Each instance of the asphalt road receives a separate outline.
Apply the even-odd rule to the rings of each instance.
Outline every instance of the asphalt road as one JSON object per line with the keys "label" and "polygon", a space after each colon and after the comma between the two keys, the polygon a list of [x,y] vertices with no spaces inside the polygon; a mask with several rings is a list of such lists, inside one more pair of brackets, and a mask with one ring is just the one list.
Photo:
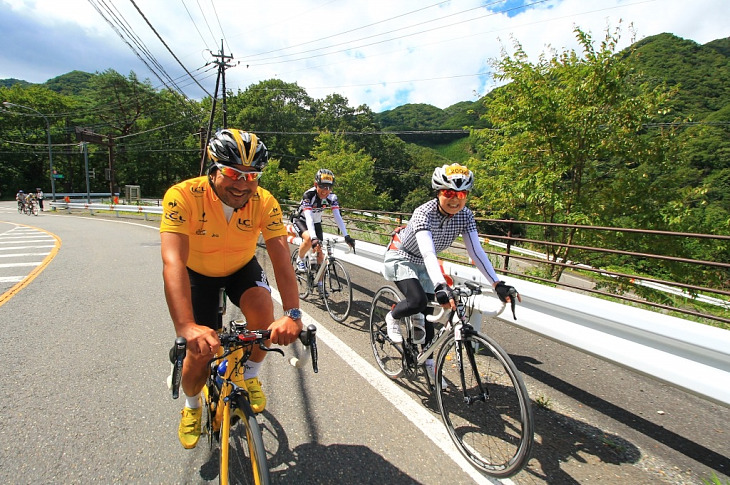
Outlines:
{"label": "asphalt road", "polygon": [[[162,290],[159,237],[153,223],[124,219],[41,213],[37,218],[17,214],[14,201],[0,203],[0,322],[3,330],[0,351],[2,397],[0,401],[0,482],[9,483],[204,483],[217,480],[215,457],[204,441],[193,451],[181,449],[175,432],[182,402],[172,400],[164,383],[169,370],[167,352],[174,338]],[[433,401],[421,382],[389,382],[373,367],[366,322],[370,298],[383,282],[372,273],[348,265],[355,288],[353,314],[343,325],[333,322],[319,302],[307,301],[301,306],[320,330],[320,373],[288,366],[284,357],[268,355],[261,375],[270,404],[261,416],[274,483],[310,484],[371,483],[415,484],[490,483],[462,462],[447,440]],[[701,483],[714,473],[728,481],[730,448],[728,429],[730,410],[495,320],[488,331],[510,352],[523,373],[536,409],[536,446],[528,468],[510,480],[517,484],[569,483]],[[297,350],[286,348],[289,357]]]}

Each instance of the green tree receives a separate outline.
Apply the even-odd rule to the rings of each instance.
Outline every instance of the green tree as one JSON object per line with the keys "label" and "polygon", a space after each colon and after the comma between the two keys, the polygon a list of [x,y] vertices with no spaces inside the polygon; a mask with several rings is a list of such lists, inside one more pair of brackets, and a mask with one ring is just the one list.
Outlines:
{"label": "green tree", "polygon": [[300,162],[298,170],[288,181],[290,199],[298,201],[304,191],[311,187],[317,171],[321,168],[327,168],[335,174],[336,181],[335,190],[343,208],[360,209],[382,209],[388,205],[388,199],[387,194],[379,193],[373,180],[374,172],[372,159],[362,150],[358,150],[354,145],[348,142],[341,136],[329,133],[323,133],[317,137],[315,146],[311,153],[311,157]]}
{"label": "green tree", "polygon": [[[575,34],[583,50],[580,54],[573,50],[541,55],[537,63],[530,63],[521,45],[515,41],[515,53],[512,57],[504,51],[501,59],[494,62],[497,80],[510,82],[487,98],[487,116],[491,129],[475,130],[479,159],[469,163],[477,172],[476,185],[482,197],[472,200],[472,206],[496,218],[508,216],[553,223],[609,225],[626,216],[632,216],[621,221],[631,226],[661,228],[666,226],[660,215],[676,189],[682,186],[681,160],[672,159],[672,129],[649,128],[659,115],[668,112],[670,99],[675,92],[660,85],[650,89],[634,67],[633,58],[615,55],[620,31],[608,32],[597,49],[590,35],[576,28]],[[576,229],[556,229],[547,227],[541,236],[546,240],[566,244],[574,243]],[[547,246],[550,259],[569,259],[570,250],[562,246]],[[558,268],[552,276],[559,277],[562,270]]]}
{"label": "green tree", "polygon": [[54,167],[60,173],[64,173],[64,160],[60,155],[64,149],[58,146],[65,142],[63,113],[68,111],[73,104],[73,99],[54,92],[43,86],[15,84],[8,88],[0,87],[0,101],[12,103],[20,106],[0,106],[0,130],[2,137],[0,145],[0,192],[6,198],[12,198],[19,189],[27,191],[40,187],[50,195],[51,190],[47,127],[50,130]]}
{"label": "green tree", "polygon": [[279,158],[282,166],[289,171],[294,171],[298,161],[307,156],[313,143],[313,135],[305,133],[312,130],[312,100],[303,88],[294,83],[288,83],[273,78],[250,86],[243,91],[228,96],[229,127],[242,129],[258,134],[267,146],[272,156]]}

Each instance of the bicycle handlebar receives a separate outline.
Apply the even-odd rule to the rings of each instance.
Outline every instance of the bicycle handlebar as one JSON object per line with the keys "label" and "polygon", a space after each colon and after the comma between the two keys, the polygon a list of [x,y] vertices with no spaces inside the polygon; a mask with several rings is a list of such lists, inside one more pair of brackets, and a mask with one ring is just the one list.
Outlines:
{"label": "bicycle handlebar", "polygon": [[[270,338],[271,331],[267,329],[263,330],[245,330],[241,332],[231,332],[219,334],[221,346],[225,348],[248,347],[258,344],[260,348],[269,351],[274,351],[283,354],[282,349],[269,349],[263,343]],[[171,387],[173,399],[178,399],[182,372],[183,361],[186,355],[187,340],[183,337],[177,337],[173,346],[169,352],[169,357],[173,367],[171,377]],[[318,374],[318,356],[316,340],[316,326],[311,324],[301,331],[298,338],[301,343],[310,349],[309,353],[312,360],[313,371]],[[221,356],[214,357],[211,361],[225,357],[226,353]],[[291,363],[297,367],[300,367],[298,360]]]}
{"label": "bicycle handlebar", "polygon": [[[461,297],[466,298],[483,293],[483,287],[478,283],[469,281],[465,281],[456,285],[451,289],[455,300]],[[443,316],[445,309],[441,306],[434,302],[431,302],[439,311],[433,315],[427,315],[426,317],[429,321],[434,322],[438,321]],[[516,319],[516,290],[510,292],[511,308],[515,321]],[[503,304],[499,310],[490,315],[498,315],[503,311],[504,306]]]}

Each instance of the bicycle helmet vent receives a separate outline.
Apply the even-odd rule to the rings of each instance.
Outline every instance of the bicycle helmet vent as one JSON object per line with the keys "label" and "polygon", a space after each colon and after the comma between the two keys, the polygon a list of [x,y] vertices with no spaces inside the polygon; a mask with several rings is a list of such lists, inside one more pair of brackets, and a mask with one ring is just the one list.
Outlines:
{"label": "bicycle helmet vent", "polygon": [[254,134],[236,129],[224,129],[216,133],[209,142],[207,150],[208,156],[211,162],[216,162],[225,165],[242,165],[252,167],[261,172],[268,163],[268,150],[262,141]]}

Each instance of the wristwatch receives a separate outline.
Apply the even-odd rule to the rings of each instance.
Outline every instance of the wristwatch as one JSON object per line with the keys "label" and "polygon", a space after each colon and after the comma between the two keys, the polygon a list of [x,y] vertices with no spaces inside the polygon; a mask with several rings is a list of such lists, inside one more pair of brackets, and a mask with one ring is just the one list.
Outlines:
{"label": "wristwatch", "polygon": [[302,311],[298,308],[294,308],[284,311],[284,315],[289,317],[293,320],[297,320],[301,319],[302,315]]}

